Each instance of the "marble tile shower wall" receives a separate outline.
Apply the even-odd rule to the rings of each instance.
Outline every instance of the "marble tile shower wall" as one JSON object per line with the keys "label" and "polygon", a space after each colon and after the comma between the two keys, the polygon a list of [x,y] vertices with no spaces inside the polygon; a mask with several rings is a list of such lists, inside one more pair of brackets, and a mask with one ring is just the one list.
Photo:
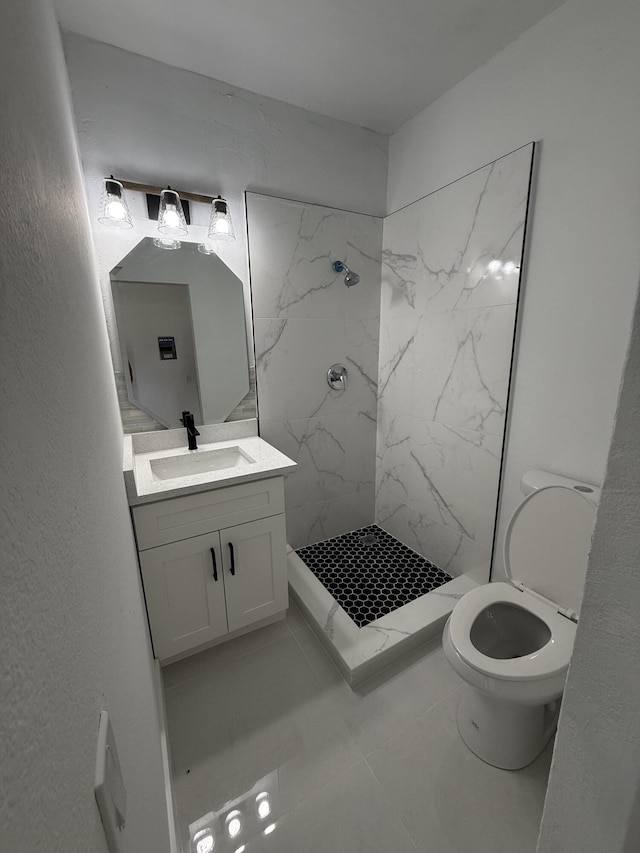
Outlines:
{"label": "marble tile shower wall", "polygon": [[[373,523],[375,507],[375,461],[382,229],[382,219],[249,193],[246,197],[254,323],[260,435],[298,463],[298,468],[286,478],[287,537],[294,549]],[[327,369],[335,363],[343,363],[350,371],[345,392],[330,390],[326,380]],[[344,261],[361,276],[359,284],[348,289],[331,267],[334,260]]]}
{"label": "marble tile shower wall", "polygon": [[487,581],[494,529],[516,307],[533,146],[526,146],[384,219],[383,247],[376,493],[376,522],[450,574],[473,573],[481,580]]}

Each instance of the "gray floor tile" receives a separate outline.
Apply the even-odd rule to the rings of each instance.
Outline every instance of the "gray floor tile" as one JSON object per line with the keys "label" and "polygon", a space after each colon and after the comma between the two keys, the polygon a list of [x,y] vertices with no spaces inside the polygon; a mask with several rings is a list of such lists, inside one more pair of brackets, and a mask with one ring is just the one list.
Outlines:
{"label": "gray floor tile", "polygon": [[439,639],[415,650],[354,690],[347,684],[311,630],[307,628],[295,636],[324,688],[331,697],[332,706],[345,722],[352,736],[366,754],[374,749],[415,718],[456,690],[463,683],[445,659]]}
{"label": "gray floor tile", "polygon": [[290,635],[235,660],[231,659],[224,668],[207,672],[166,691],[167,718],[173,764],[174,792],[183,829],[199,817],[247,791],[261,778],[275,772],[282,808],[288,810],[362,760],[362,754],[337,715],[292,635]]}
{"label": "gray floor tile", "polygon": [[455,717],[458,695],[454,694],[387,741],[366,759],[420,851],[433,853],[534,853],[542,810],[551,756],[551,746],[529,767],[517,772],[505,771],[487,765],[470,752],[459,737]]}
{"label": "gray floor tile", "polygon": [[[188,853],[189,826],[211,826],[217,838],[214,853],[337,853],[342,850],[357,853],[414,853],[534,853],[551,755],[550,747],[532,766],[516,773],[498,770],[477,759],[460,740],[454,717],[461,682],[445,660],[439,641],[423,647],[352,692],[298,612],[291,611],[287,620],[165,669],[165,695],[180,832]],[[262,824],[256,814],[257,789],[270,791],[272,812]],[[230,839],[224,820],[230,809],[239,809],[244,821],[240,835]]]}

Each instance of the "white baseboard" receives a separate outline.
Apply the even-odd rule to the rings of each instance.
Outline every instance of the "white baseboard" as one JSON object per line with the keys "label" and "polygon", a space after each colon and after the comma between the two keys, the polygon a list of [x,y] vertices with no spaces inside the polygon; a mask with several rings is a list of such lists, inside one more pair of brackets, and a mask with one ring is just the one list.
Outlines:
{"label": "white baseboard", "polygon": [[170,853],[181,853],[181,845],[176,830],[177,823],[176,819],[172,783],[170,755],[170,751],[167,734],[166,719],[166,713],[163,684],[159,660],[153,660],[155,689],[159,715],[162,760],[165,786],[165,791],[169,832]]}

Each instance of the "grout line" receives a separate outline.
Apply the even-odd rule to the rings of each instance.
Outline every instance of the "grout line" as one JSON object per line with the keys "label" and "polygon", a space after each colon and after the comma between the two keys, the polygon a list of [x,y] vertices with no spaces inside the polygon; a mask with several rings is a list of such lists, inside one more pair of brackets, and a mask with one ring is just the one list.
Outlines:
{"label": "grout line", "polygon": [[365,757],[367,760],[377,751],[395,737],[405,732],[420,720],[428,715],[445,702],[450,700],[452,696],[459,692],[464,685],[462,683],[453,690],[440,698],[428,707],[418,712],[387,737],[378,745],[366,753]]}
{"label": "grout line", "polygon": [[[449,699],[464,686],[460,684],[429,705],[418,710],[411,714],[410,718],[404,721],[396,728],[383,735],[381,740],[372,748],[368,749],[352,736],[353,741],[362,754],[365,760],[375,752],[389,742],[392,738],[406,730],[424,716]],[[339,677],[349,689],[353,690],[327,651],[314,634],[313,629],[309,628],[310,633],[321,652],[328,660]],[[293,634],[300,649],[321,688],[326,689],[327,685],[323,682],[313,666],[309,657],[295,634]],[[348,730],[349,728],[341,713],[337,711],[337,715]],[[378,673],[366,681],[370,681],[380,673]],[[366,702],[366,695],[360,698]],[[391,669],[393,664],[385,669]]]}
{"label": "grout line", "polygon": [[380,791],[387,803],[391,811],[395,816],[400,824],[403,828],[408,838],[413,845],[416,851],[421,851],[417,841],[404,822],[394,805],[391,801],[384,787],[373,770],[367,758],[365,757],[364,762]]}
{"label": "grout line", "polygon": [[[329,654],[315,634],[311,625],[306,626],[314,641],[318,646],[323,655],[327,658],[338,675],[344,682],[346,686],[352,689],[346,679]],[[308,655],[305,651],[297,636],[303,629],[302,629],[293,635],[304,657],[320,686],[326,689],[326,685],[325,685],[316,671]]]}

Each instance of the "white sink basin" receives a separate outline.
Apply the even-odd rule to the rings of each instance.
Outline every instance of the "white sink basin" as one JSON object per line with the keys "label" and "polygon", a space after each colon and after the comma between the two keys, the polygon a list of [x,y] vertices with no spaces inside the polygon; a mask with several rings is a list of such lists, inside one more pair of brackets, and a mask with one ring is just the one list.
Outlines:
{"label": "white sink basin", "polygon": [[215,449],[199,451],[173,456],[165,456],[151,460],[149,464],[154,477],[161,480],[167,480],[174,479],[255,464],[255,460],[244,451],[238,445]]}

